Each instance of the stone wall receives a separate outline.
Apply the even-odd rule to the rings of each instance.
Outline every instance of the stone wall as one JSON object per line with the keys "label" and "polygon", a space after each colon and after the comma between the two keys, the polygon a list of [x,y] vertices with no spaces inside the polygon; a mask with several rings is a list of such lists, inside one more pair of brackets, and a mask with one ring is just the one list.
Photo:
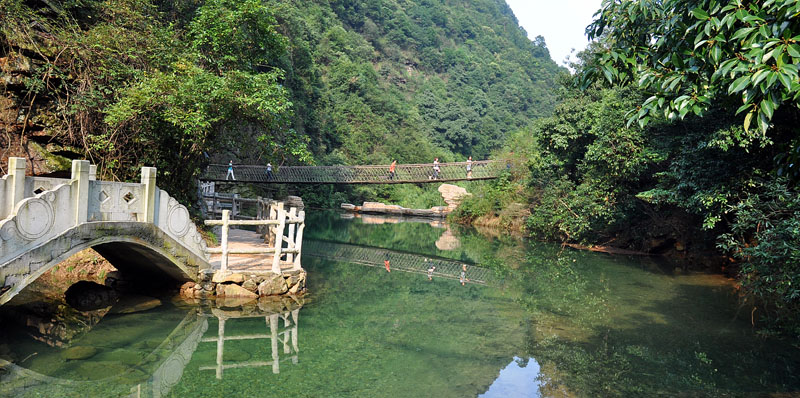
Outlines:
{"label": "stone wall", "polygon": [[281,275],[270,272],[249,273],[245,272],[229,272],[204,270],[199,273],[197,282],[187,282],[182,285],[180,291],[181,296],[187,298],[203,299],[216,298],[256,299],[260,297],[291,295],[303,295],[306,290],[306,272],[300,268],[299,270],[286,271]]}

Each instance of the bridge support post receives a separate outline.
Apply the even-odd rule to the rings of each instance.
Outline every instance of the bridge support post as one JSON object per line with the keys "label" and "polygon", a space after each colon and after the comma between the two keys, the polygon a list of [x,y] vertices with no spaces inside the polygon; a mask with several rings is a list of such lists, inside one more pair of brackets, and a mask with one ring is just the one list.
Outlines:
{"label": "bridge support post", "polygon": [[[289,249],[294,249],[296,246],[295,234],[296,228],[296,224],[290,223],[288,229]],[[291,207],[288,215],[290,219],[291,218],[295,218],[297,214],[297,207]],[[294,257],[292,253],[287,253],[287,262],[294,263]]]}
{"label": "bridge support post", "polygon": [[291,332],[291,338],[292,346],[294,350],[295,354],[292,358],[292,362],[297,365],[298,361],[298,355],[299,351],[298,342],[298,327],[299,309],[294,309],[291,313],[292,320],[294,325]]}
{"label": "bridge support post", "polygon": [[[299,270],[302,268],[301,263],[301,258],[303,237],[303,233],[305,225],[305,221],[299,225],[295,239],[295,248],[298,250],[294,258],[293,270]],[[305,220],[305,214],[304,210],[299,212],[299,217]]]}
{"label": "bridge support post", "polygon": [[151,223],[155,222],[156,181],[157,169],[154,167],[142,167],[141,172],[141,183],[144,189],[144,196],[143,211],[145,219],[140,221]]}
{"label": "bridge support post", "polygon": [[269,316],[269,323],[270,327],[271,337],[272,365],[272,370],[274,374],[279,374],[279,364],[280,360],[278,350],[278,314],[273,314]]}
{"label": "bridge support post", "polygon": [[285,226],[286,216],[286,212],[283,208],[281,203],[278,208],[276,212],[279,223],[274,229],[275,233],[275,239],[274,254],[272,266],[272,272],[281,276],[282,272],[280,262],[280,260],[283,242],[283,233]]}
{"label": "bridge support post", "polygon": [[226,272],[228,265],[228,236],[229,228],[230,210],[222,210],[222,218],[221,247],[222,251],[221,256],[221,271]]}
{"label": "bridge support post", "polygon": [[87,222],[88,220],[89,189],[90,171],[90,162],[87,160],[73,160],[72,163],[71,175],[73,192],[72,193],[72,198],[75,205],[75,225]]}
{"label": "bridge support post", "polygon": [[15,205],[24,199],[25,176],[26,172],[26,159],[21,157],[12,157],[8,159],[9,173],[13,179],[7,196],[6,197],[10,202],[6,204],[8,210],[3,214],[10,214],[13,212]]}

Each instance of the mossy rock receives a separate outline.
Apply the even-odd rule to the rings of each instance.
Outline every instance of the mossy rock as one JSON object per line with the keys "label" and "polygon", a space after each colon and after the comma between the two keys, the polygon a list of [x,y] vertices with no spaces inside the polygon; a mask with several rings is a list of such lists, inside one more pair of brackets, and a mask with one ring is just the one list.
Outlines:
{"label": "mossy rock", "polygon": [[141,370],[137,369],[132,369],[130,372],[126,373],[119,378],[119,382],[125,384],[136,384],[141,383],[149,379],[150,376]]}
{"label": "mossy rock", "polygon": [[112,308],[110,312],[112,314],[128,314],[145,311],[161,306],[162,304],[161,300],[152,297],[133,295],[126,296],[123,296]]}
{"label": "mossy rock", "polygon": [[127,373],[131,370],[131,368],[117,362],[111,361],[92,361],[83,363],[75,370],[75,374],[79,377],[86,380],[98,380],[120,375]]}
{"label": "mossy rock", "polygon": [[62,352],[62,357],[66,360],[84,360],[92,357],[97,354],[98,350],[94,347],[88,346],[75,346],[69,348]]}
{"label": "mossy rock", "polygon": [[139,364],[144,358],[144,354],[140,351],[128,349],[119,349],[103,353],[98,355],[96,359],[102,361],[106,361],[119,362],[125,365],[130,365],[130,366]]}

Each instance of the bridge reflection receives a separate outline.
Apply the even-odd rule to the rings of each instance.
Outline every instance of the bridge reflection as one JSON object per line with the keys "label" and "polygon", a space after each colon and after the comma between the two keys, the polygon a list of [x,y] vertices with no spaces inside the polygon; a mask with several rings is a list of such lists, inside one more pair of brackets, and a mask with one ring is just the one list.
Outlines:
{"label": "bridge reflection", "polygon": [[[122,364],[125,360],[120,358],[121,363],[113,361],[113,356],[99,354],[104,360],[90,358],[85,360],[64,362],[59,352],[49,358],[48,375],[40,373],[4,359],[0,359],[0,397],[84,396],[130,397],[135,398],[168,396],[170,392],[180,381],[189,363],[197,363],[200,370],[214,370],[217,379],[222,379],[224,371],[247,367],[270,367],[274,374],[279,373],[281,362],[288,361],[296,365],[299,359],[298,332],[299,312],[303,302],[284,300],[280,301],[263,301],[236,309],[193,307],[161,343],[134,363]],[[249,352],[263,352],[256,347],[257,340],[270,339],[270,357],[266,360],[240,361],[225,361],[225,342],[236,341],[247,341],[250,346]],[[112,376],[86,380],[71,373],[76,368],[99,369],[106,367],[125,369]],[[200,350],[205,342],[216,342],[216,363],[211,366],[205,366]],[[235,320],[263,318],[267,333],[251,334],[252,326]],[[148,328],[157,328],[161,326],[153,323],[137,321],[135,327],[142,329],[134,335],[144,335]],[[216,336],[208,336],[209,323],[215,319],[218,324]],[[128,330],[120,330],[115,334],[133,334]],[[120,347],[116,349],[130,352],[130,347]],[[36,354],[20,353],[28,358]]]}
{"label": "bridge reflection", "polygon": [[[391,250],[377,247],[363,246],[319,240],[306,239],[303,243],[304,255],[323,259],[367,266],[384,268],[388,258],[391,271],[398,271],[419,274],[439,278],[460,281],[464,278],[463,283],[482,285],[499,285],[500,281],[491,270],[468,263],[450,259]],[[431,267],[435,267],[434,271],[430,271]]]}
{"label": "bridge reflection", "polygon": [[[217,337],[208,337],[201,339],[201,342],[213,342],[217,343],[216,358],[216,364],[212,366],[201,366],[199,370],[215,370],[216,378],[222,379],[224,370],[248,367],[263,367],[270,366],[274,375],[279,373],[280,362],[290,358],[292,364],[298,364],[298,328],[299,308],[282,313],[252,314],[245,315],[240,312],[233,313],[218,309],[213,309],[211,314],[204,314],[204,316],[215,316],[218,321],[218,328]],[[235,363],[225,363],[224,358],[225,341],[251,340],[269,339],[271,346],[271,361],[250,361]],[[226,323],[235,319],[252,318],[261,318],[265,319],[266,328],[270,334],[226,335]],[[284,355],[291,355],[281,360],[280,357],[279,342],[282,347]],[[282,320],[283,326],[278,325]]]}

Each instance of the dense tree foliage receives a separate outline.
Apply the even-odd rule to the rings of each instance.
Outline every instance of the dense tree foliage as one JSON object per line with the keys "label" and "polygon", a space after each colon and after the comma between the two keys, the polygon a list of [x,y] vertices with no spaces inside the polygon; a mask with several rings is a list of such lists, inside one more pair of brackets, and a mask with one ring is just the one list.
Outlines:
{"label": "dense tree foliage", "polygon": [[633,0],[617,1],[605,0],[596,21],[586,30],[590,38],[599,38],[607,46],[583,75],[585,85],[602,74],[610,81],[626,82],[633,79],[650,95],[631,115],[643,125],[660,113],[670,119],[683,118],[689,113],[702,117],[715,107],[731,108],[743,114],[743,130],[732,136],[735,141],[765,145],[784,139],[774,134],[790,134],[795,139],[779,160],[778,174],[788,175],[795,179],[800,178],[797,131],[781,131],[782,123],[776,112],[793,119],[798,117],[797,103],[800,98],[800,83],[797,78],[800,61],[800,25],[797,18],[800,3],[793,0],[760,1],[674,0],[665,1]]}
{"label": "dense tree foliage", "polygon": [[725,256],[724,266],[735,260],[743,292],[757,299],[754,318],[766,321],[767,329],[800,336],[800,295],[798,261],[798,206],[800,195],[797,188],[798,96],[796,37],[800,32],[796,20],[797,2],[781,1],[712,1],[676,0],[666,1],[628,0],[606,2],[587,32],[598,40],[581,57],[574,81],[567,82],[553,116],[535,122],[530,130],[519,132],[509,143],[504,155],[518,160],[506,182],[498,181],[468,201],[457,216],[468,220],[487,213],[502,216],[502,211],[520,202],[529,204],[528,230],[532,235],[547,239],[608,245],[656,253],[670,252],[683,257],[712,249]]}
{"label": "dense tree foliage", "polygon": [[[743,287],[761,300],[764,313],[774,320],[794,328],[793,333],[800,334],[800,327],[793,320],[800,311],[800,291],[797,266],[798,252],[797,204],[800,196],[794,184],[800,175],[797,119],[800,115],[800,84],[798,80],[800,25],[797,21],[800,4],[795,1],[754,1],[674,0],[659,2],[625,0],[621,2],[605,1],[596,21],[586,31],[593,37],[599,37],[601,45],[592,55],[582,78],[586,81],[596,80],[599,70],[610,82],[635,82],[647,98],[631,113],[644,125],[661,111],[670,120],[695,114],[682,123],[655,129],[660,141],[674,148],[663,172],[656,174],[657,182],[655,189],[640,193],[639,197],[653,203],[667,203],[702,216],[704,229],[718,231],[718,247],[742,260],[740,275]],[[734,114],[745,113],[741,122]]]}
{"label": "dense tree foliage", "polygon": [[[53,139],[75,147],[76,156],[85,156],[98,163],[102,174],[123,179],[133,177],[141,164],[156,165],[161,171],[160,184],[179,195],[189,190],[191,180],[205,161],[203,151],[209,151],[225,132],[248,133],[272,145],[262,145],[262,152],[277,151],[301,159],[310,157],[304,142],[290,126],[292,111],[288,92],[281,84],[284,72],[270,67],[271,60],[286,52],[286,39],[276,31],[276,23],[269,10],[257,1],[236,2],[212,1],[199,6],[181,2],[171,4],[185,11],[183,24],[171,24],[160,3],[121,0],[64,2],[60,4],[4,0],[2,19],[5,60],[16,59],[33,64],[21,88],[7,87],[6,95],[16,96],[17,102],[28,106],[22,111],[35,116],[35,120]],[[245,148],[235,144],[230,149]]]}

